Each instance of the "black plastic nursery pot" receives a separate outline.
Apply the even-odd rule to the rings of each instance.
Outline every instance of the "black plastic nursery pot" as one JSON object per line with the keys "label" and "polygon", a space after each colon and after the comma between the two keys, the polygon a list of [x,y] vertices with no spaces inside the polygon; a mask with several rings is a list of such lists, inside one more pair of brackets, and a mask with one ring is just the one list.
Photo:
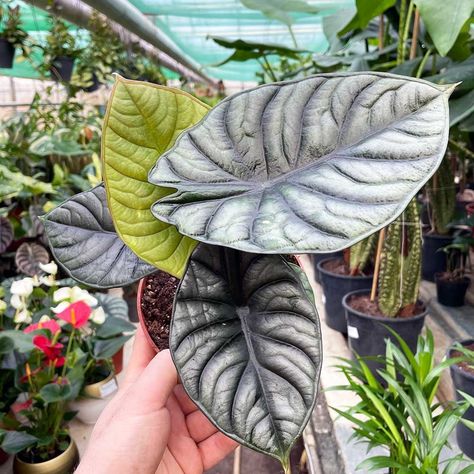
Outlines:
{"label": "black plastic nursery pot", "polygon": [[75,59],[70,57],[56,57],[53,61],[50,71],[51,77],[55,82],[61,81],[66,82],[70,81],[72,74]]}
{"label": "black plastic nursery pot", "polygon": [[[388,339],[398,345],[396,339],[393,335],[387,328],[388,327],[397,333],[407,344],[412,351],[416,350],[418,336],[420,335],[427,312],[426,305],[423,312],[413,317],[401,318],[377,317],[365,314],[352,308],[350,302],[353,295],[369,294],[370,292],[366,290],[356,290],[345,295],[342,302],[347,318],[347,328],[349,344],[352,351],[362,357],[371,357],[384,356],[386,352],[386,345],[385,340]],[[370,360],[366,361],[371,370],[375,370],[381,368],[381,364],[376,361]]]}
{"label": "black plastic nursery pot", "polygon": [[440,249],[452,243],[454,237],[449,235],[428,234],[424,234],[423,238],[422,255],[422,278],[434,282],[436,273],[446,272],[447,266],[447,258],[445,252],[441,251]]}
{"label": "black plastic nursery pot", "polygon": [[466,276],[453,280],[443,278],[444,273],[435,273],[435,279],[437,291],[437,299],[440,304],[451,307],[459,307],[464,305],[465,296],[470,283],[470,278]]}
{"label": "black plastic nursery pot", "polygon": [[100,83],[95,73],[92,76],[92,84],[89,86],[84,88],[84,91],[90,93],[95,91],[99,89],[100,85]]}
{"label": "black plastic nursery pot", "polygon": [[0,38],[0,68],[13,68],[13,63],[15,48],[13,44],[4,38]]}
{"label": "black plastic nursery pot", "polygon": [[314,270],[314,277],[317,282],[320,283],[321,279],[320,278],[319,271],[317,267],[318,263],[324,260],[331,258],[338,258],[343,256],[343,252],[341,251],[336,251],[338,252],[322,253],[316,254],[312,254],[312,259]]}
{"label": "black plastic nursery pot", "polygon": [[319,262],[317,266],[319,272],[324,295],[323,300],[326,314],[325,321],[328,326],[344,334],[347,334],[347,328],[345,311],[342,302],[344,296],[348,293],[357,290],[369,290],[372,284],[373,276],[356,276],[336,274],[324,268],[324,264],[329,261],[335,259],[327,258]]}
{"label": "black plastic nursery pot", "polygon": [[[473,397],[474,397],[474,374],[457,365],[450,365],[450,371],[456,392],[456,398],[463,401],[465,399],[458,393],[461,391]],[[458,422],[456,429],[456,434],[458,446],[464,454],[474,460],[474,431],[465,426],[462,422]],[[463,416],[464,419],[474,422],[474,407],[470,406]],[[462,346],[468,346],[474,344],[474,339],[461,341]],[[448,351],[448,357],[453,357],[455,349],[452,346]]]}

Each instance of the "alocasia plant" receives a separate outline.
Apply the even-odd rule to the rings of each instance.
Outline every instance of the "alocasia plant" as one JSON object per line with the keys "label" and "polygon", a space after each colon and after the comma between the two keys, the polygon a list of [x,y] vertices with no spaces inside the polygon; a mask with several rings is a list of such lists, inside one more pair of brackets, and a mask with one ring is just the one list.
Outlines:
{"label": "alocasia plant", "polygon": [[95,286],[125,285],[158,268],[182,278],[175,299],[169,346],[186,391],[218,428],[239,442],[280,459],[287,471],[291,447],[304,428],[315,401],[321,365],[321,341],[317,314],[303,272],[280,255],[287,254],[336,251],[358,242],[396,219],[441,163],[448,137],[448,99],[453,87],[435,85],[425,81],[380,73],[324,74],[294,81],[261,86],[227,98],[209,111],[193,97],[181,91],[118,78],[109,105],[104,127],[103,155],[106,187],[100,186],[69,200],[45,216],[45,225],[55,256],[75,278]]}

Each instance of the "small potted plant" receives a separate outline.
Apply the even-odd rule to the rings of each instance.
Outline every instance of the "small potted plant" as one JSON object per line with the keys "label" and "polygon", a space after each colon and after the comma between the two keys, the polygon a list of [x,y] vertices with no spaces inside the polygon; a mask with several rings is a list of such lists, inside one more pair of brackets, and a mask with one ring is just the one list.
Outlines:
{"label": "small potted plant", "polygon": [[[19,360],[15,384],[21,392],[18,401],[11,407],[16,415],[16,421],[9,424],[8,428],[1,433],[1,446],[4,451],[15,455],[13,466],[13,473],[39,473],[60,472],[71,473],[79,461],[77,446],[69,434],[66,421],[73,415],[67,411],[67,401],[76,397],[82,381],[82,368],[72,363],[70,347],[57,322],[44,315],[38,323],[34,323],[26,327],[23,332],[28,337],[31,349]],[[19,339],[18,336],[11,336],[13,340]]]}
{"label": "small potted plant", "polygon": [[[411,350],[415,350],[418,336],[422,329],[428,308],[418,298],[421,275],[421,229],[417,202],[413,200],[402,215],[385,229],[380,231],[375,262],[374,280],[371,290],[358,290],[345,294],[342,303],[346,312],[349,344],[353,352],[363,357],[373,357],[382,356],[385,352],[385,339],[390,338],[394,343],[393,332],[397,333],[407,343]],[[373,370],[379,365],[375,359],[366,362]]]}
{"label": "small potted plant", "polygon": [[288,474],[290,452],[309,419],[316,399],[321,361],[321,339],[317,311],[300,269],[289,261],[286,255],[337,251],[352,246],[395,220],[438,167],[445,151],[447,135],[448,99],[453,87],[387,74],[370,72],[325,74],[280,83],[263,85],[226,98],[211,109],[188,93],[171,88],[117,78],[109,103],[103,131],[104,184],[69,199],[43,217],[53,254],[73,277],[94,287],[122,287],[160,270],[178,279],[169,331],[169,347],[183,385],[196,404],[223,433],[245,445],[278,459]]}
{"label": "small potted plant", "polygon": [[446,254],[447,262],[447,269],[445,272],[435,273],[435,279],[438,302],[446,306],[455,307],[463,306],[466,292],[470,284],[470,279],[465,272],[466,260],[469,259],[469,251],[474,242],[474,238],[464,235],[460,235],[455,238],[453,242],[439,250]]}
{"label": "small potted plant", "polygon": [[[439,384],[443,369],[451,365],[456,361],[448,359],[436,365],[434,358],[435,349],[432,334],[428,331],[426,337],[419,337],[416,352],[411,351],[401,338],[394,334],[399,346],[387,339],[386,354],[380,358],[382,366],[377,373],[370,369],[364,358],[356,357],[354,361],[346,360],[339,366],[347,381],[347,385],[341,385],[331,389],[349,391],[357,396],[357,403],[345,410],[333,408],[338,414],[354,425],[353,439],[366,443],[369,449],[376,447],[386,448],[386,455],[369,456],[356,467],[364,473],[383,469],[391,474],[404,473],[429,473],[471,472],[471,468],[461,472],[463,459],[458,455],[441,461],[441,451],[449,442],[448,438],[470,405],[469,401],[461,397],[459,401],[441,405],[435,400],[436,389]],[[377,380],[377,374],[384,380],[383,384]]]}
{"label": "small potted plant", "polygon": [[372,258],[376,240],[376,234],[373,235],[344,251],[343,256],[324,259],[319,261],[317,268],[324,294],[325,318],[326,323],[329,327],[347,335],[347,326],[345,312],[342,302],[344,295],[352,291],[367,289],[371,287],[373,279],[373,263]]}
{"label": "small potted plant", "polygon": [[12,68],[15,52],[15,48],[20,48],[24,57],[26,58],[29,53],[29,49],[26,44],[28,36],[26,32],[21,27],[20,6],[15,7],[0,5],[0,67],[5,68]]}
{"label": "small potted plant", "polygon": [[[472,397],[471,400],[474,400],[474,339],[468,339],[453,344],[448,351],[448,357],[457,361],[450,366],[451,377],[453,381],[456,392],[456,396],[458,400],[462,400],[467,396]],[[464,414],[462,419],[457,425],[456,430],[457,442],[462,452],[474,460],[474,405],[472,402],[471,405]]]}
{"label": "small potted plant", "polygon": [[80,55],[81,50],[76,47],[76,39],[71,33],[66,23],[58,17],[55,16],[51,18],[51,28],[46,38],[46,44],[44,48],[44,56],[45,66],[50,74],[51,78],[55,81],[68,82],[71,78],[74,66],[75,59]]}

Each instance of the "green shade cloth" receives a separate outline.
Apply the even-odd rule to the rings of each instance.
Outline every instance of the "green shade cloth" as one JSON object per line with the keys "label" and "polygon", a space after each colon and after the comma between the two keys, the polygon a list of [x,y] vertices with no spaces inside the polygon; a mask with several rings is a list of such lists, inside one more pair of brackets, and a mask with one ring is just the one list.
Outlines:
{"label": "green shade cloth", "polygon": [[[130,2],[151,19],[151,21],[175,43],[183,53],[198,62],[208,76],[218,79],[241,81],[256,81],[255,72],[261,68],[256,59],[240,63],[232,62],[218,67],[214,66],[229,56],[233,52],[214,43],[208,36],[219,36],[228,39],[241,39],[251,41],[279,44],[294,47],[286,25],[278,21],[269,19],[259,11],[245,8],[239,0],[130,0]],[[322,20],[324,16],[332,14],[339,10],[354,6],[354,0],[308,0],[307,3],[319,9],[317,14],[299,13],[290,13],[293,20],[292,28],[299,48],[319,53],[325,52],[328,45],[322,29]],[[41,40],[47,32],[49,26],[47,13],[19,0],[14,3],[21,5],[23,27],[35,38]],[[34,78],[39,76],[28,62],[16,63],[13,69],[0,69],[0,74]],[[82,43],[86,45],[88,38],[87,32],[73,28]],[[35,61],[41,61],[41,54],[36,54]],[[169,76],[177,77],[169,71],[164,71]],[[277,57],[269,57],[270,61],[278,61]]]}

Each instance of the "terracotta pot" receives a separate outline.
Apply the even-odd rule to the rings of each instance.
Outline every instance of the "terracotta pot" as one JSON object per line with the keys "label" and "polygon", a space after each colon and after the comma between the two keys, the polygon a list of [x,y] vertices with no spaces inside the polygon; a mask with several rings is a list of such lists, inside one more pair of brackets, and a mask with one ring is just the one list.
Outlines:
{"label": "terracotta pot", "polygon": [[157,353],[159,350],[156,345],[150,335],[149,335],[147,327],[144,320],[144,315],[141,308],[141,303],[144,290],[146,283],[147,277],[141,279],[139,283],[137,294],[137,311],[139,322],[144,333],[149,343],[154,349]]}
{"label": "terracotta pot", "polygon": [[114,396],[118,388],[117,382],[115,377],[115,373],[111,372],[108,377],[101,381],[93,384],[86,385],[83,389],[83,396],[73,401],[69,402],[69,408],[73,411],[77,411],[76,418],[84,424],[95,424],[100,415],[106,406]]}
{"label": "terracotta pot", "polygon": [[123,369],[124,351],[124,347],[122,346],[117,353],[112,356],[112,361],[114,368],[115,375],[117,375],[121,373]]}
{"label": "terracotta pot", "polygon": [[72,473],[79,462],[79,454],[76,443],[71,439],[69,446],[65,451],[58,456],[48,461],[37,463],[28,463],[19,459],[18,455],[15,456],[13,467],[13,474],[65,474]]}

